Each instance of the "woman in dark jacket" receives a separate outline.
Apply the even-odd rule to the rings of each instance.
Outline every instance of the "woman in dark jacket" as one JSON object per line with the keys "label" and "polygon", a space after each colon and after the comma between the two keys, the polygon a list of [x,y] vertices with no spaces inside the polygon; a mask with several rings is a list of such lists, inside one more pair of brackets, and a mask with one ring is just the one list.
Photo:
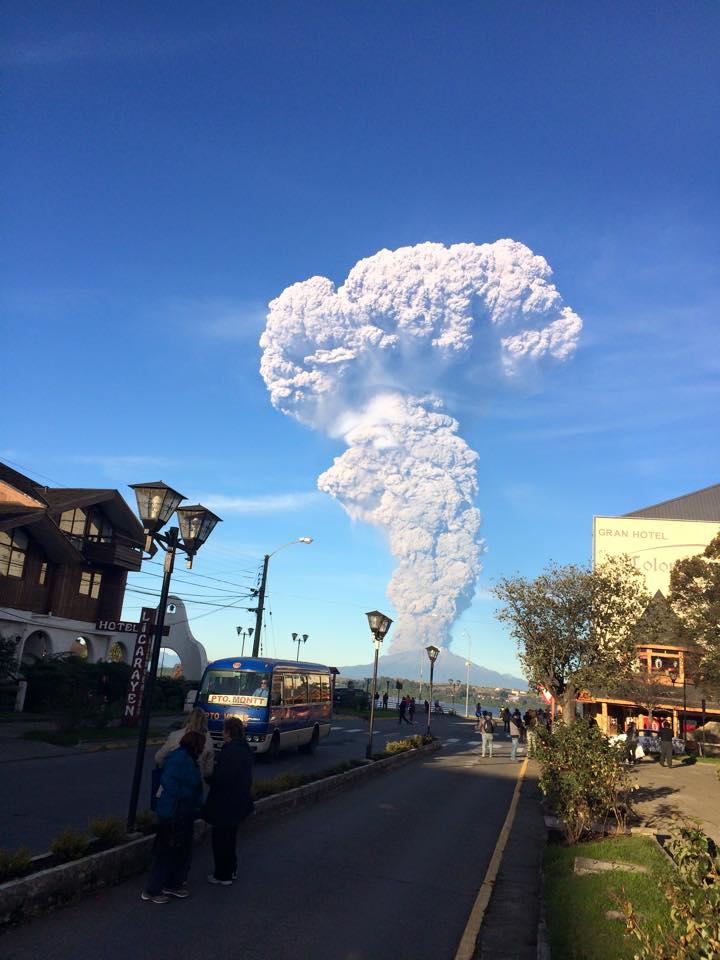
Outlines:
{"label": "woman in dark jacket", "polygon": [[141,899],[158,903],[167,903],[170,897],[187,898],[188,892],[183,886],[188,868],[193,837],[193,824],[202,802],[202,780],[197,761],[205,744],[205,736],[196,732],[188,732],[183,736],[177,749],[168,755],[163,767],[156,807],[158,826],[150,875],[145,889],[141,895]]}
{"label": "woman in dark jacket", "polygon": [[210,789],[206,802],[204,816],[212,828],[212,844],[214,860],[214,872],[208,876],[208,881],[215,884],[230,885],[235,878],[237,870],[237,856],[236,851],[237,833],[240,822],[253,811],[253,802],[251,798],[252,776],[252,754],[246,742],[243,723],[238,717],[231,717],[225,720],[223,735],[224,745],[215,762],[213,772],[207,779]]}

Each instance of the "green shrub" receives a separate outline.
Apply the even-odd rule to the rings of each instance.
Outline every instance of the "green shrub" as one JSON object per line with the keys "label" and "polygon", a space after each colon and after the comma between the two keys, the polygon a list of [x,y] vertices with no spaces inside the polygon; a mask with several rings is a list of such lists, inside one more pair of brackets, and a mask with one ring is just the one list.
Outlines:
{"label": "green shrub", "polygon": [[417,748],[421,746],[432,742],[432,736],[418,734],[400,740],[388,741],[385,746],[385,754],[394,754]]}
{"label": "green shrub", "polygon": [[611,816],[619,828],[624,829],[631,811],[630,798],[632,788],[624,763],[624,751],[622,747],[610,744],[599,728],[579,717],[572,725],[557,724],[552,735],[540,730],[537,754],[541,768],[540,787],[551,810],[563,821],[566,838],[569,843],[577,843],[582,836],[591,833],[594,823],[606,824]]}
{"label": "green shrub", "polygon": [[26,709],[31,712],[48,713],[52,714],[60,730],[65,732],[76,730],[85,723],[98,720],[102,723],[108,719],[108,706],[100,702],[99,683],[101,675],[106,674],[110,680],[109,693],[111,705],[122,701],[126,692],[130,669],[126,664],[106,662],[92,663],[72,655],[64,654],[36,659],[22,668],[28,683]]}
{"label": "green shrub", "polygon": [[22,847],[14,851],[11,851],[0,848],[0,883],[2,883],[22,875],[29,869],[31,862],[31,856],[29,851],[26,847]]}
{"label": "green shrub", "polygon": [[363,760],[349,760],[322,771],[310,772],[303,774],[284,774],[270,780],[253,783],[252,793],[253,799],[257,800],[293,789],[320,780],[346,772],[356,767],[365,765]]}
{"label": "green shrub", "polygon": [[99,841],[102,845],[110,847],[115,846],[121,843],[125,840],[127,834],[125,822],[118,817],[112,816],[104,818],[91,819],[88,825],[90,834]]}
{"label": "green shrub", "polygon": [[138,812],[136,816],[135,824],[138,831],[146,835],[150,834],[156,831],[157,827],[157,818],[155,814],[152,810],[147,809]]}
{"label": "green shrub", "polygon": [[61,863],[79,859],[86,853],[90,841],[86,835],[71,828],[66,828],[53,839],[51,846],[51,851],[57,860]]}
{"label": "green shrub", "polygon": [[670,925],[670,932],[658,930],[638,915],[632,903],[626,899],[624,905],[628,929],[640,942],[640,952],[634,955],[639,960],[711,960],[720,956],[720,855],[714,842],[695,825],[685,822],[675,827],[667,847],[677,866],[669,882],[664,885],[664,894],[668,902]]}

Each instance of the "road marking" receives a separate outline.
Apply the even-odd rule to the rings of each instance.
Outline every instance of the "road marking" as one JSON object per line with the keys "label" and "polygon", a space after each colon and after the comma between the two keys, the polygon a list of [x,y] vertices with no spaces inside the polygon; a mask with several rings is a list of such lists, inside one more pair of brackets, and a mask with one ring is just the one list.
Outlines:
{"label": "road marking", "polygon": [[337,731],[344,730],[345,728],[341,726],[331,726],[331,731]]}
{"label": "road marking", "polygon": [[355,733],[366,732],[363,728],[352,728],[354,729],[350,729],[346,730],[346,732],[351,734]]}
{"label": "road marking", "polygon": [[458,947],[454,960],[472,960],[475,954],[477,941],[487,908],[489,904],[502,860],[503,855],[516,814],[520,791],[527,767],[527,757],[522,764],[509,809],[498,839],[489,865],[478,893],[469,918]]}
{"label": "road marking", "polygon": [[460,742],[459,738],[449,738],[444,741],[445,744],[449,744],[456,743]]}

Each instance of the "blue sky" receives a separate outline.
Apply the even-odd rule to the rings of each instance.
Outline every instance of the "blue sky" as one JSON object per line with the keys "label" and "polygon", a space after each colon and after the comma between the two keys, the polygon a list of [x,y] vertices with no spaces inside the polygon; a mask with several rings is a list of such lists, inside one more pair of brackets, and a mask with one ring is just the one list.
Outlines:
{"label": "blue sky", "polygon": [[[364,610],[389,608],[384,589],[395,565],[379,530],[351,522],[336,502],[315,491],[316,479],[345,447],[273,410],[258,369],[265,305],[289,284],[319,274],[340,283],[360,257],[424,240],[481,243],[512,236],[549,260],[561,296],[585,321],[577,356],[537,382],[497,394],[479,384],[448,401],[466,440],[479,454],[479,505],[487,551],[475,601],[456,626],[454,650],[465,655],[470,634],[474,661],[517,673],[514,646],[493,618],[492,580],[517,571],[533,576],[547,561],[588,562],[593,514],[618,514],[718,482],[718,159],[720,7],[714,3],[372,2],[79,3],[51,5],[24,1],[5,5],[2,47],[3,202],[2,309],[5,378],[0,457],[60,486],[125,486],[138,480],[163,479],[194,500],[221,502],[223,522],[195,561],[195,581],[175,584],[206,603],[235,602],[266,552],[303,534],[315,537],[313,546],[293,546],[270,561],[268,653],[291,654],[290,632],[308,632],[307,657],[338,664],[368,661],[371,651]],[[236,648],[235,626],[253,623],[247,612],[192,605],[193,628],[212,658]],[[138,594],[128,596],[127,617],[141,605]],[[144,574],[133,582],[150,587],[160,582]]]}

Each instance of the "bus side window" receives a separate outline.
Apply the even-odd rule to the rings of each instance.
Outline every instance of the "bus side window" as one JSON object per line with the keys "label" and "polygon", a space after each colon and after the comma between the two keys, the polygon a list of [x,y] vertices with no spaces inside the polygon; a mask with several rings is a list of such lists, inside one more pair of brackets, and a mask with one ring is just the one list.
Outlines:
{"label": "bus side window", "polygon": [[280,706],[282,701],[282,677],[278,674],[274,674],[272,680],[271,705],[274,706]]}
{"label": "bus side window", "polygon": [[282,677],[282,701],[283,705],[291,705],[294,703],[293,676],[289,674],[284,674]]}
{"label": "bus side window", "polygon": [[322,674],[321,679],[321,698],[323,702],[329,702],[331,698],[330,685],[330,677]]}
{"label": "bus side window", "polygon": [[321,679],[319,674],[311,674],[308,676],[309,684],[309,699],[311,703],[317,703],[321,701]]}
{"label": "bus side window", "polygon": [[295,675],[295,703],[304,705],[308,703],[308,675],[306,674]]}

